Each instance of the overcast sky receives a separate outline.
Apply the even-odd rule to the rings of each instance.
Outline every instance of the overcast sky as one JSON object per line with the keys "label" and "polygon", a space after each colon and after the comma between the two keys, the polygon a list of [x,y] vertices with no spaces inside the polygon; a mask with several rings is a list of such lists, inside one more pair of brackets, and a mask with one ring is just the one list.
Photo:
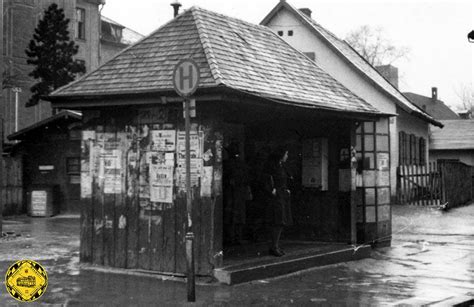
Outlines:
{"label": "overcast sky", "polygon": [[[474,80],[474,44],[470,44],[467,39],[467,33],[474,29],[474,0],[379,0],[375,1],[341,0],[288,0],[289,3],[298,8],[306,7],[312,9],[312,18],[341,38],[354,29],[365,24],[375,27],[382,27],[387,37],[397,46],[401,46],[410,48],[409,58],[400,60],[393,64],[399,68],[401,90],[413,92],[430,97],[432,86],[438,86],[438,97],[452,107],[459,107],[461,103],[456,90],[464,85],[473,86]],[[173,12],[170,4],[173,0],[107,0],[102,14],[142,34],[147,35],[172,18]],[[258,24],[280,0],[179,0],[185,9],[194,5]]]}

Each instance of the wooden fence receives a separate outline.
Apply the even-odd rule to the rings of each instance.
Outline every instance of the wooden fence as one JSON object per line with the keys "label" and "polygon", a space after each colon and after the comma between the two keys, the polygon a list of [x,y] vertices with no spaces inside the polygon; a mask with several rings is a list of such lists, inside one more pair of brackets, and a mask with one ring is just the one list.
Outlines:
{"label": "wooden fence", "polygon": [[431,206],[446,205],[449,207],[454,207],[465,204],[473,199],[474,172],[472,167],[457,161],[445,161],[438,163],[432,162],[426,165],[422,166],[411,165],[398,167],[397,176],[398,185],[397,186],[397,196],[399,204],[405,204],[425,206]]}
{"label": "wooden fence", "polygon": [[397,188],[397,192],[398,202],[401,204],[408,204],[428,206],[439,205],[442,200],[441,172],[440,172],[437,164],[433,162],[423,166],[411,165],[398,167],[397,178],[398,183]]}

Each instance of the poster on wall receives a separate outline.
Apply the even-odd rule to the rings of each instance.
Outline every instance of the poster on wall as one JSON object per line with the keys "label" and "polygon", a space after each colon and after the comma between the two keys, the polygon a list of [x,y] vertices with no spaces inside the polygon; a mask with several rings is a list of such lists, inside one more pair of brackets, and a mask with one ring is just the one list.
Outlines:
{"label": "poster on wall", "polygon": [[212,187],[213,167],[211,166],[204,166],[203,169],[201,180],[201,189],[200,191],[201,197],[210,197],[212,193]]}
{"label": "poster on wall", "polygon": [[327,190],[328,186],[328,176],[327,178],[328,167],[327,138],[316,138],[314,139],[308,139],[303,141],[302,166],[302,182],[303,186],[308,187],[319,188],[322,190]]}
{"label": "poster on wall", "polygon": [[80,178],[81,194],[81,198],[90,198],[92,195],[92,182],[94,166],[94,144],[96,136],[95,131],[91,130],[82,130],[81,157],[81,174]]}
{"label": "poster on wall", "polygon": [[85,160],[81,161],[81,183],[80,181],[81,187],[81,198],[90,198],[92,195],[92,176],[90,168],[89,170],[90,164],[89,166],[89,161],[83,161]]}
{"label": "poster on wall", "polygon": [[173,186],[174,170],[174,166],[166,162],[166,157],[165,153],[161,152],[156,152],[151,156],[150,173],[149,179],[150,185],[150,199],[152,202],[171,203],[173,202]]}
{"label": "poster on wall", "polygon": [[[191,186],[197,186],[199,185],[199,181],[201,176],[203,167],[203,163],[202,159],[191,159],[191,165],[190,169],[191,175]],[[181,191],[185,191],[186,183],[186,167],[185,162],[183,159],[182,161],[178,161],[178,163],[176,171],[177,181],[176,185],[178,186]]]}
{"label": "poster on wall", "polygon": [[98,143],[102,144],[100,151],[99,161],[99,180],[103,177],[103,188],[105,194],[118,194],[122,193],[122,151],[126,144],[126,135],[122,133],[102,133],[100,141],[98,138]]}
{"label": "poster on wall", "polygon": [[176,145],[176,131],[174,130],[153,130],[151,131],[151,135],[152,143],[151,150],[156,151],[175,151]]}
{"label": "poster on wall", "polygon": [[107,194],[120,194],[122,191],[122,182],[121,177],[120,170],[111,169],[105,171],[104,182],[104,193]]}
{"label": "poster on wall", "polygon": [[382,170],[381,171],[385,170],[389,170],[389,153],[377,153],[377,162],[378,170]]}
{"label": "poster on wall", "polygon": [[[201,158],[201,153],[203,138],[203,131],[196,132],[198,131],[191,131],[190,136],[190,155],[191,159],[196,159]],[[185,131],[179,131],[177,141],[177,148],[178,160],[185,160]]]}

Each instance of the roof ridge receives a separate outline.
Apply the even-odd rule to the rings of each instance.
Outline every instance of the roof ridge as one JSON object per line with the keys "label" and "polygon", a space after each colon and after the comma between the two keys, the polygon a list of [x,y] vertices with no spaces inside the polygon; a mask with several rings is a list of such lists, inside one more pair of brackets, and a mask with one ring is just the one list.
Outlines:
{"label": "roof ridge", "polygon": [[196,26],[199,38],[205,54],[208,63],[210,68],[211,74],[214,79],[218,85],[224,84],[222,75],[219,69],[216,58],[213,52],[212,45],[207,34],[204,30],[206,28],[201,21],[198,12],[203,9],[196,6],[194,6],[189,9],[195,21]]}

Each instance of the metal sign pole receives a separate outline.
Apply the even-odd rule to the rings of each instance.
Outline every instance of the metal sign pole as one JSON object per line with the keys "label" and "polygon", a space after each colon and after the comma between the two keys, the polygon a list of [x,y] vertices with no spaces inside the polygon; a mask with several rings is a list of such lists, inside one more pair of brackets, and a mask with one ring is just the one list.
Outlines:
{"label": "metal sign pole", "polygon": [[[191,59],[183,59],[176,64],[173,73],[173,87],[178,94],[184,98],[185,135],[185,154],[186,176],[186,204],[187,226],[185,238],[185,246],[187,269],[187,297],[189,302],[195,302],[195,285],[194,252],[193,246],[194,242],[194,234],[192,228],[192,201],[191,178],[190,137],[190,101],[189,97],[196,91],[200,81],[200,72],[199,67],[195,61]],[[193,99],[193,112],[192,116],[195,116],[195,103]]]}
{"label": "metal sign pole", "polygon": [[193,250],[194,236],[192,228],[192,208],[191,175],[190,150],[190,100],[185,97],[184,105],[185,103],[185,148],[186,170],[186,197],[187,219],[186,246],[187,275],[187,297],[189,302],[195,302],[195,286],[194,263],[194,254]]}

